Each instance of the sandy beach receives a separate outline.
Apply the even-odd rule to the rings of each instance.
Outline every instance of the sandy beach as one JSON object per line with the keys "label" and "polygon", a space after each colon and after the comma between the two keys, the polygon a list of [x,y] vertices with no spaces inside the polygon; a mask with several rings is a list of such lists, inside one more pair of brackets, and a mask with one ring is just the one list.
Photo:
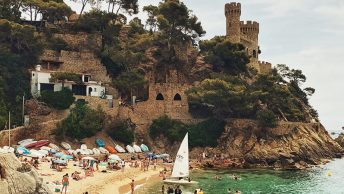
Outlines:
{"label": "sandy beach", "polygon": [[53,182],[59,181],[60,183],[64,174],[68,173],[70,178],[70,184],[68,188],[67,193],[82,194],[86,191],[91,194],[121,194],[130,192],[130,185],[131,179],[135,179],[135,189],[137,189],[144,185],[149,178],[153,177],[157,178],[161,168],[155,169],[154,171],[152,165],[148,171],[144,172],[139,168],[132,168],[127,165],[123,173],[121,170],[113,171],[101,172],[101,170],[105,170],[105,167],[99,166],[99,171],[95,172],[93,177],[89,177],[89,176],[78,181],[74,180],[70,177],[72,173],[76,171],[81,172],[80,176],[84,178],[84,170],[78,166],[78,162],[70,161],[66,169],[64,168],[62,172],[58,172],[54,169],[50,169],[50,162],[41,162],[39,166],[38,173],[42,176],[43,180],[54,193],[56,187],[62,189],[62,185],[58,184],[57,185]]}

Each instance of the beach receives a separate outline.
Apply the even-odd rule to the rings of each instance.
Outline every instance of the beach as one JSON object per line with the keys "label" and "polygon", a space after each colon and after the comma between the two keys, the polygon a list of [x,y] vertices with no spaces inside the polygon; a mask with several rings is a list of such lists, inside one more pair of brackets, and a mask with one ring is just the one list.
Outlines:
{"label": "beach", "polygon": [[60,172],[50,168],[50,162],[41,162],[37,171],[43,179],[43,182],[47,184],[50,189],[54,192],[56,188],[62,189],[62,184],[55,184],[58,180],[60,183],[64,174],[68,173],[70,183],[68,187],[67,193],[82,194],[86,192],[94,194],[105,194],[126,193],[130,192],[130,183],[133,178],[135,181],[135,189],[137,189],[147,182],[148,179],[152,177],[158,177],[159,173],[162,169],[158,167],[155,171],[151,165],[149,171],[143,171],[139,168],[132,168],[127,165],[126,166],[123,173],[121,170],[114,171],[100,172],[106,169],[105,167],[99,166],[99,171],[95,171],[93,176],[89,176],[78,181],[72,179],[70,175],[76,171],[81,173],[80,176],[84,177],[84,170],[78,166],[79,162],[70,161],[67,167]]}

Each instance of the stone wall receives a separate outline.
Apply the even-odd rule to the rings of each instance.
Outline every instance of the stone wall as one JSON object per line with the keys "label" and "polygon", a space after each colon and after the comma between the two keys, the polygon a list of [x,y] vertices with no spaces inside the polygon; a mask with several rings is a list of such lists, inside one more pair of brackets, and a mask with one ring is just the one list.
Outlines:
{"label": "stone wall", "polygon": [[118,99],[114,99],[112,105],[113,103],[113,105],[112,109],[109,105],[109,100],[96,97],[84,96],[75,96],[77,100],[78,99],[85,99],[83,100],[87,101],[87,105],[94,109],[95,109],[98,107],[100,107],[105,113],[113,118],[117,117],[118,115],[119,107],[118,103]]}
{"label": "stone wall", "polygon": [[[38,125],[34,126],[34,129],[31,129],[23,127],[19,127],[12,129],[11,130],[11,145],[15,145],[19,141],[30,138],[37,139],[39,140],[42,139],[54,140],[53,131],[54,128],[55,130],[57,123],[61,120],[50,120],[52,121],[45,122]],[[4,131],[0,131],[0,147],[3,146],[8,145],[9,134],[8,130],[2,130]],[[32,125],[31,128],[33,127]]]}
{"label": "stone wall", "polygon": [[260,61],[259,62],[259,68],[261,73],[264,74],[270,73],[272,70],[272,64],[268,62]]}

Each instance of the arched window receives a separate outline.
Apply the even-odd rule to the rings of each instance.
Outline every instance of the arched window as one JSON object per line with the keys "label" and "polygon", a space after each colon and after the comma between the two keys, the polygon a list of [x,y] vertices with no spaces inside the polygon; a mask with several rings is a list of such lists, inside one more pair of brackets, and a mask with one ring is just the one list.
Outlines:
{"label": "arched window", "polygon": [[177,101],[181,101],[181,97],[180,94],[177,93],[174,97],[174,100]]}
{"label": "arched window", "polygon": [[253,50],[253,57],[256,58],[257,58],[257,54],[256,50]]}
{"label": "arched window", "polygon": [[156,96],[156,100],[164,100],[164,98],[162,94],[160,93]]}

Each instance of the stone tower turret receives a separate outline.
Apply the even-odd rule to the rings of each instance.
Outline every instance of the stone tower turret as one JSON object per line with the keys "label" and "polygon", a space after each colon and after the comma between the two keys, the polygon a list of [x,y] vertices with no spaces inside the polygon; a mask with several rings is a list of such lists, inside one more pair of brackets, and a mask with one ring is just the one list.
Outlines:
{"label": "stone tower turret", "polygon": [[239,3],[227,3],[225,6],[226,25],[226,34],[229,40],[234,43],[239,43],[240,41],[240,33],[241,35],[240,26],[241,7],[241,4]]}
{"label": "stone tower turret", "polygon": [[248,22],[241,21],[240,23],[241,39],[243,42],[243,43],[247,48],[247,52],[248,54],[253,60],[258,59],[258,56],[260,52],[259,49],[258,37],[259,31],[259,23],[254,21],[246,21]]}

